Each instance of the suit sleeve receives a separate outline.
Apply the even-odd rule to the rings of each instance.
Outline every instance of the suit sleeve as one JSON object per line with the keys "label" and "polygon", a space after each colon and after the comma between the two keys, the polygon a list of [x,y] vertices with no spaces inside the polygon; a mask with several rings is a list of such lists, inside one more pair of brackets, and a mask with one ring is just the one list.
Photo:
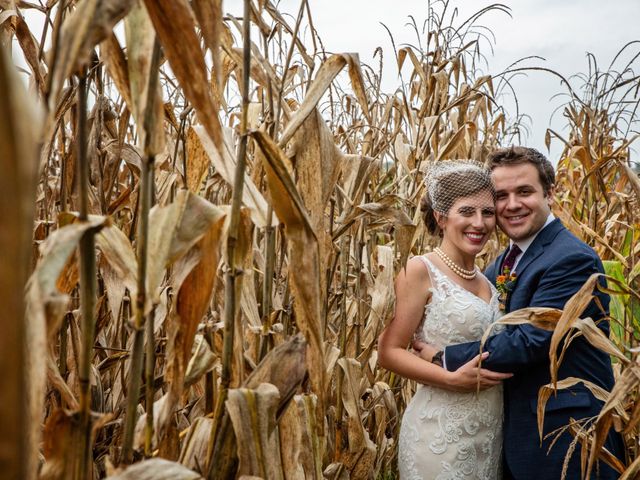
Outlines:
{"label": "suit sleeve", "polygon": [[[490,352],[489,356],[483,363],[483,367],[495,371],[517,373],[525,370],[528,366],[542,362],[548,361],[549,347],[552,333],[529,325],[510,326],[502,332],[489,338],[484,346],[484,351]],[[549,267],[543,274],[529,303],[530,307],[547,307],[563,309],[566,303],[582,286],[592,274],[602,270],[596,257],[582,252],[568,255]],[[446,347],[445,352],[446,368],[452,372],[476,356],[480,350],[480,342],[470,342]],[[587,309],[587,314],[597,308],[593,301]]]}

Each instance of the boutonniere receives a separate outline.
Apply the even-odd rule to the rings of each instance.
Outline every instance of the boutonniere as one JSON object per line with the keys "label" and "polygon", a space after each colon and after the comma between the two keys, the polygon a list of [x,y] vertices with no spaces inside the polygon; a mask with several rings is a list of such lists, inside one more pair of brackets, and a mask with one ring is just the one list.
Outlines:
{"label": "boutonniere", "polygon": [[511,272],[508,267],[505,267],[501,275],[496,278],[496,288],[499,293],[499,307],[501,311],[505,311],[506,307],[506,303],[509,295],[515,287],[515,285],[517,278],[516,274]]}

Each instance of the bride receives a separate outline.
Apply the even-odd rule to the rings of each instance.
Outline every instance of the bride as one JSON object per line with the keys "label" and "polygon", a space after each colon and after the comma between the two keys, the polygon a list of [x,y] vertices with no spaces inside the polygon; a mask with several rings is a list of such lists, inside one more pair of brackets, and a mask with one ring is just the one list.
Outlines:
{"label": "bride", "polygon": [[427,192],[420,206],[428,233],[441,235],[441,245],[431,253],[411,258],[396,280],[396,304],[394,318],[379,337],[378,361],[381,366],[406,378],[417,381],[419,385],[403,416],[399,439],[398,461],[400,478],[404,480],[485,479],[498,479],[501,475],[502,419],[503,405],[501,381],[512,376],[479,368],[480,355],[452,373],[442,368],[442,352],[435,353],[429,362],[409,352],[406,347],[415,338],[443,349],[445,345],[480,340],[487,327],[499,317],[498,296],[495,289],[474,264],[476,255],[481,251],[495,227],[495,194],[488,171],[474,161],[445,161],[434,164],[427,176]]}

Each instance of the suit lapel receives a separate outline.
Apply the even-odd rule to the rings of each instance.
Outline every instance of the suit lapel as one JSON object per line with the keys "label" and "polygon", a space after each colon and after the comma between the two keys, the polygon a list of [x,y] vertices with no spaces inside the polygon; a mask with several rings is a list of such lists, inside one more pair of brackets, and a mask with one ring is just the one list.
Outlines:
{"label": "suit lapel", "polygon": [[536,238],[523,255],[520,261],[516,267],[516,275],[520,276],[527,266],[540,255],[541,255],[544,250],[544,243],[538,242],[538,238]]}
{"label": "suit lapel", "polygon": [[493,285],[496,285],[497,276],[500,275],[500,269],[509,250],[509,248],[507,248],[497,257],[493,264],[493,268],[491,274],[488,278]]}
{"label": "suit lapel", "polygon": [[[521,278],[524,271],[534,260],[542,254],[547,246],[553,241],[560,231],[565,228],[562,224],[559,219],[556,219],[545,227],[540,232],[526,251],[516,266],[515,271],[518,278]],[[512,294],[508,294],[506,301],[506,312],[511,312],[511,302]],[[524,284],[521,282],[516,281],[515,290],[520,286]]]}
{"label": "suit lapel", "polygon": [[527,267],[534,260],[543,252],[546,246],[552,242],[560,231],[564,229],[564,227],[558,218],[545,227],[536,237],[533,242],[526,251],[516,267],[516,273],[519,277]]}

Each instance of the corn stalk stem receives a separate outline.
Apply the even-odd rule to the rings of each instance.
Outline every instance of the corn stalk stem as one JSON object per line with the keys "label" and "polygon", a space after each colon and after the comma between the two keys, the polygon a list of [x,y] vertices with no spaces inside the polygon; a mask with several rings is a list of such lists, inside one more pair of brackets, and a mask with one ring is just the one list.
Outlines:
{"label": "corn stalk stem", "polygon": [[[331,287],[332,281],[339,259],[339,255],[332,251],[330,265],[326,271],[326,278],[322,316],[323,320],[323,330],[325,336],[326,334],[330,305],[332,288]],[[329,228],[329,236],[332,237],[334,228],[335,200],[332,196],[330,203],[330,210],[329,219],[330,223]]]}
{"label": "corn stalk stem", "polygon": [[152,457],[152,452],[153,427],[154,417],[154,410],[153,406],[154,402],[155,390],[154,385],[155,381],[155,352],[154,329],[154,311],[151,311],[146,321],[145,325],[146,333],[145,376],[145,408],[147,413],[145,427],[145,438],[144,449],[146,457]]}
{"label": "corn stalk stem", "polygon": [[[122,462],[131,463],[133,459],[133,441],[139,398],[143,364],[144,347],[145,307],[147,295],[146,286],[146,277],[148,258],[148,239],[149,213],[152,201],[154,189],[154,180],[153,171],[155,160],[155,155],[151,148],[151,144],[154,133],[154,120],[155,104],[160,57],[160,46],[156,39],[153,52],[149,81],[148,98],[143,122],[145,133],[144,157],[141,168],[140,193],[140,208],[139,212],[137,254],[138,259],[136,308],[134,322],[134,342],[131,357],[131,361],[122,453]],[[147,403],[147,417],[151,416],[151,431],[145,428],[145,450],[151,451],[150,439],[153,433],[152,429],[153,421],[153,371],[154,361],[152,353],[152,358],[147,360],[148,367],[151,371],[151,381],[147,370],[147,377],[146,400],[151,396],[151,404]],[[151,324],[151,336],[148,340],[149,348],[155,348],[153,340],[153,325]],[[151,319],[146,319],[147,323],[151,323]]]}
{"label": "corn stalk stem", "polygon": [[[144,446],[145,452],[145,456],[151,457],[152,453],[153,426],[154,418],[154,400],[155,390],[154,386],[155,380],[155,346],[154,329],[155,309],[152,310],[146,320],[145,326],[146,332],[145,379],[146,388],[145,393],[146,425],[145,423],[145,442]],[[154,190],[155,180],[155,170],[152,168],[149,173],[151,187],[149,192],[151,205],[155,204],[155,194]],[[159,56],[159,44],[156,42],[154,53],[154,61],[159,62],[159,58],[155,57],[157,51]],[[153,158],[152,166],[155,160],[154,156],[149,153],[149,159]],[[150,82],[150,92],[155,90],[155,85],[153,85],[154,90],[151,90],[151,80]],[[156,69],[157,73],[157,64],[152,64]],[[152,124],[147,127],[153,128]],[[155,75],[156,80],[158,75]]]}
{"label": "corn stalk stem", "polygon": [[[143,358],[142,355],[144,343],[144,329],[141,327],[135,329],[132,351],[129,378],[129,384],[125,417],[124,436],[122,450],[122,462],[128,464],[133,462],[133,441],[136,418],[136,413],[140,388]],[[135,322],[138,323],[138,315],[142,316],[142,313],[136,312]]]}
{"label": "corn stalk stem", "polygon": [[356,256],[356,287],[357,309],[357,314],[355,324],[355,355],[356,359],[361,353],[361,338],[362,326],[364,315],[364,307],[362,298],[364,294],[364,286],[362,282],[363,260],[363,252],[365,244],[364,240],[365,232],[365,227],[364,225],[366,220],[362,220],[355,245]]}
{"label": "corn stalk stem", "polygon": [[227,242],[227,259],[229,263],[225,276],[224,336],[223,344],[221,382],[215,409],[212,434],[213,438],[213,447],[210,451],[213,457],[209,464],[208,478],[214,478],[216,458],[215,454],[217,449],[224,439],[217,435],[217,428],[220,424],[231,378],[232,358],[234,339],[236,304],[236,279],[241,273],[241,269],[236,264],[235,252],[239,234],[240,212],[246,166],[246,156],[248,136],[248,112],[249,102],[251,46],[250,37],[250,0],[244,0],[243,35],[243,52],[242,109],[240,129],[240,142],[237,157],[237,162],[234,180],[232,199]]}
{"label": "corn stalk stem", "polygon": [[67,367],[68,345],[68,331],[70,323],[70,316],[73,314],[67,313],[64,318],[62,324],[59,335],[60,335],[60,344],[58,368],[63,379],[67,374]]}
{"label": "corn stalk stem", "polygon": [[271,301],[273,288],[275,261],[275,229],[271,225],[271,221],[273,212],[271,204],[269,205],[267,219],[267,225],[265,229],[265,267],[262,298],[262,333],[258,358],[260,362],[269,350],[269,339],[271,324]]}
{"label": "corn stalk stem", "polygon": [[133,440],[142,371],[144,347],[144,315],[147,292],[146,287],[147,256],[148,242],[148,221],[150,206],[150,164],[153,160],[152,156],[143,160],[141,168],[140,209],[137,235],[138,239],[137,248],[138,265],[137,290],[137,295],[135,299],[134,334],[134,339],[131,356],[131,363],[129,377],[129,384],[126,409],[122,458],[123,463],[130,463],[133,459]]}
{"label": "corn stalk stem", "polygon": [[[267,213],[267,220],[264,233],[264,250],[265,262],[262,295],[261,310],[262,330],[259,344],[257,357],[259,362],[263,359],[269,349],[269,332],[271,328],[271,324],[270,320],[275,264],[275,230],[272,225],[273,213],[273,207],[269,203]],[[272,82],[269,78],[266,91],[268,108],[265,116],[268,120],[268,130],[271,137],[275,139],[278,125],[277,116],[274,116],[274,103]],[[263,41],[265,54],[265,59],[269,62],[268,36],[264,33],[262,37]],[[281,83],[278,102],[281,102],[282,90],[282,85]],[[286,77],[286,68],[283,77],[283,83]]]}
{"label": "corn stalk stem", "polygon": [[[340,319],[339,338],[340,358],[344,357],[346,353],[347,323],[347,310],[348,276],[350,241],[351,237],[346,235],[341,238],[340,255],[340,282],[341,286]],[[336,461],[339,459],[342,448],[343,437],[342,433],[343,423],[342,419],[343,413],[342,393],[344,373],[342,369],[338,366],[336,370],[336,430],[334,458]]]}
{"label": "corn stalk stem", "polygon": [[[305,0],[302,0],[292,35],[293,40],[289,48],[283,70],[283,75],[278,94],[277,111],[275,112],[273,120],[276,127],[279,125],[279,120],[283,99],[283,95],[289,68],[292,59],[298,32],[304,11]],[[274,129],[273,138],[275,139],[276,132]]]}
{"label": "corn stalk stem", "polygon": [[79,190],[79,217],[80,221],[86,221],[88,217],[89,168],[87,154],[87,141],[87,97],[88,91],[86,71],[80,75],[77,89],[78,103],[77,126],[77,140],[76,145],[78,160]]}
{"label": "corn stalk stem", "polygon": [[[205,411],[207,415],[213,413],[214,409],[215,387],[215,382],[214,373],[212,369],[205,374]],[[214,352],[214,344],[213,331],[211,326],[207,325],[205,329],[205,334],[204,336],[210,349]]]}
{"label": "corn stalk stem", "polygon": [[[96,289],[96,267],[94,230],[88,230],[82,237],[79,244],[80,258],[80,297],[82,317],[82,344],[78,376],[80,389],[79,397],[80,411],[80,436],[74,471],[74,478],[79,479],[89,478],[91,466],[91,448],[90,375],[95,323],[94,313]],[[87,76],[85,71],[79,77],[78,91],[77,142],[77,150],[79,185],[79,220],[85,223],[88,219],[89,172],[89,163],[87,151]]]}

